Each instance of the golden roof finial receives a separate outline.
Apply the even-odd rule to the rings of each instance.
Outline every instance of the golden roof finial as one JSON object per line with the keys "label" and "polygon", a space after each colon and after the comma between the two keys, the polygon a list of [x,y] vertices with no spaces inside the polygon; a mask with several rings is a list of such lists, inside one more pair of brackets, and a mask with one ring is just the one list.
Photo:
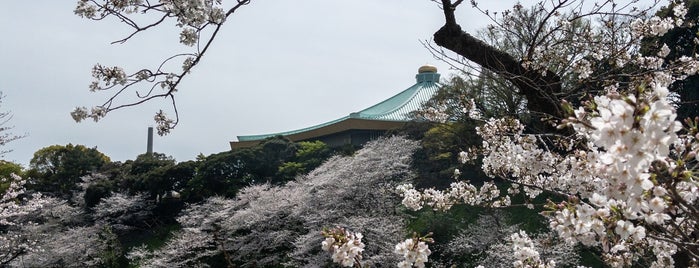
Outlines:
{"label": "golden roof finial", "polygon": [[428,72],[435,73],[437,72],[437,68],[436,67],[432,65],[427,64],[422,66],[418,69],[418,73],[423,73]]}

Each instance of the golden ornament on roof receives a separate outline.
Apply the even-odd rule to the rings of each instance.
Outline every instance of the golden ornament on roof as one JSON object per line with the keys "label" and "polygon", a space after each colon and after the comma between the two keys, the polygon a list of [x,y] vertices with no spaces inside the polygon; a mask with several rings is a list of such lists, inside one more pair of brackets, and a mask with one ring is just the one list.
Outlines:
{"label": "golden ornament on roof", "polygon": [[437,68],[435,66],[429,65],[427,65],[429,64],[421,66],[418,70],[418,73],[424,73],[426,72],[435,73],[437,72]]}

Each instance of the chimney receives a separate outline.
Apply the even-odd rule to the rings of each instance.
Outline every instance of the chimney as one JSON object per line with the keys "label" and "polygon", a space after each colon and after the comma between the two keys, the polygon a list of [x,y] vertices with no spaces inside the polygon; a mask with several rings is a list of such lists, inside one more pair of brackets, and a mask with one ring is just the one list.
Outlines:
{"label": "chimney", "polygon": [[148,127],[147,147],[147,154],[149,154],[149,155],[153,153],[153,127]]}

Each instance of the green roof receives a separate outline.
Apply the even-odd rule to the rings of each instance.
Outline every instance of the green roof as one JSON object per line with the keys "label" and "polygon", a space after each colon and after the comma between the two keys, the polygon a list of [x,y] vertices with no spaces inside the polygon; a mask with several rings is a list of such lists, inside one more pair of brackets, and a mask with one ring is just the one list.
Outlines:
{"label": "green roof", "polygon": [[426,101],[436,94],[441,85],[439,83],[440,73],[429,71],[423,71],[421,66],[421,72],[416,75],[416,84],[390,98],[370,107],[341,118],[309,127],[290,131],[268,134],[257,135],[237,136],[238,141],[254,141],[276,136],[286,136],[313,130],[338,123],[351,118],[357,118],[367,120],[388,121],[407,122],[413,120],[411,113],[420,109]]}

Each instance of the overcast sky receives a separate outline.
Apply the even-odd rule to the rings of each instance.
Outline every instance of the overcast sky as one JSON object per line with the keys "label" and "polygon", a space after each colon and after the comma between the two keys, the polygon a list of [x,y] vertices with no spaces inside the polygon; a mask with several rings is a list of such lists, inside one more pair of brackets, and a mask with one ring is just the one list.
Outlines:
{"label": "overcast sky", "polygon": [[[252,2],[230,17],[219,36],[203,60],[183,82],[177,95],[180,123],[169,136],[155,138],[155,151],[170,155],[180,162],[193,159],[200,153],[206,155],[229,150],[229,142],[239,135],[262,134],[298,129],[335,119],[365,108],[400,92],[413,84],[418,67],[427,63],[437,66],[444,77],[452,73],[445,64],[435,60],[419,41],[428,40],[443,23],[442,11],[430,0],[305,0],[301,1],[268,0]],[[169,112],[168,101],[156,101],[134,108],[112,112],[100,122],[75,123],[68,113],[78,106],[93,106],[103,103],[110,93],[90,93],[87,87],[91,81],[90,70],[95,63],[123,66],[128,73],[141,68],[152,68],[170,55],[182,52],[191,52],[191,48],[178,44],[179,33],[172,23],[138,36],[125,44],[112,46],[109,42],[123,38],[129,29],[114,20],[96,22],[79,18],[72,13],[76,1],[7,1],[0,10],[0,89],[4,94],[0,110],[12,112],[12,133],[29,135],[4,147],[13,150],[4,159],[27,165],[34,152],[46,146],[72,143],[95,147],[113,160],[124,161],[145,152],[147,127],[154,125],[152,117],[161,108]],[[469,31],[483,27],[489,21],[466,3],[457,16],[459,23]],[[512,5],[492,0],[491,10],[499,10]]]}

